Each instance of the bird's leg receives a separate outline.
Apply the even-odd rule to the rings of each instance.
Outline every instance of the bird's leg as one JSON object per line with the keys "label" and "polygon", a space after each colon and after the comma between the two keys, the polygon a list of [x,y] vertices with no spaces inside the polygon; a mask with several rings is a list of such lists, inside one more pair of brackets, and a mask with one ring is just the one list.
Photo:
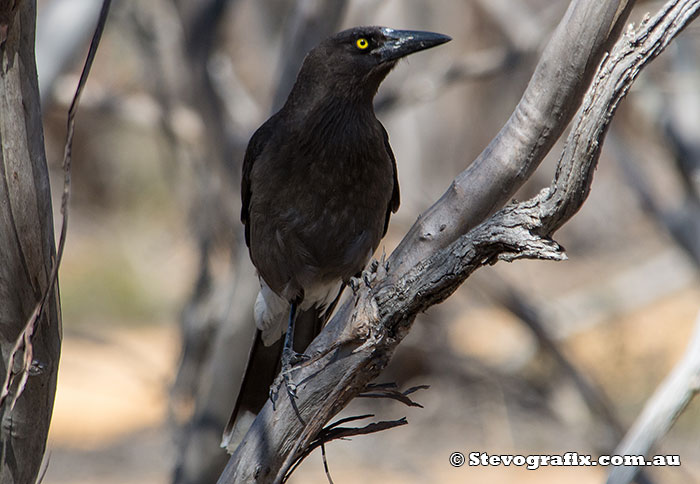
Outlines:
{"label": "bird's leg", "polygon": [[293,341],[295,330],[295,324],[296,320],[298,303],[293,301],[290,306],[290,311],[289,320],[284,342],[282,356],[282,372],[289,372],[292,366],[309,359],[307,355],[295,352],[293,348]]}
{"label": "bird's leg", "polygon": [[282,351],[280,374],[276,379],[270,389],[270,398],[273,404],[273,408],[276,401],[280,386],[284,384],[285,388],[293,403],[296,396],[296,384],[291,381],[290,374],[293,366],[310,359],[307,355],[295,352],[293,348],[293,343],[298,304],[297,302],[292,302],[290,306],[290,311],[289,320]]}

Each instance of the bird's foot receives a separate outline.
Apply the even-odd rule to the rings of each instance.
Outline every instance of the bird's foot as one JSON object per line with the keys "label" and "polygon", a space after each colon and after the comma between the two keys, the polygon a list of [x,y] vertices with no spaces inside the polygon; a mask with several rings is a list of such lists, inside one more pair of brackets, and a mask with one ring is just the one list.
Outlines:
{"label": "bird's foot", "polygon": [[383,255],[381,261],[374,259],[371,260],[367,268],[360,273],[358,273],[356,277],[352,277],[348,282],[348,286],[351,288],[352,292],[356,295],[364,281],[366,287],[371,288],[373,282],[377,279],[378,275],[385,275],[388,265],[385,261]]}
{"label": "bird's foot", "polygon": [[278,398],[280,389],[281,389],[283,385],[287,394],[292,400],[297,398],[296,390],[297,392],[297,385],[291,379],[288,371],[281,371],[275,379],[269,390],[269,396],[274,408]]}
{"label": "bird's foot", "polygon": [[291,350],[283,350],[282,361],[282,368],[284,371],[286,367],[287,372],[291,371],[293,367],[305,362],[311,360],[311,356],[307,355],[303,353],[298,353]]}
{"label": "bird's foot", "polygon": [[279,395],[280,388],[284,386],[287,394],[293,402],[296,397],[297,386],[291,378],[291,372],[298,366],[313,359],[308,355],[295,352],[289,349],[284,349],[283,352],[281,362],[282,363],[280,372],[271,386],[269,395],[273,405],[273,410],[275,409],[275,405]]}
{"label": "bird's foot", "polygon": [[371,289],[372,283],[377,279],[377,271],[379,264],[377,260],[373,259],[370,263],[369,268],[362,272],[362,279],[367,287]]}
{"label": "bird's foot", "polygon": [[360,288],[361,280],[357,277],[351,277],[348,282],[348,286],[349,286],[353,293],[355,296]]}

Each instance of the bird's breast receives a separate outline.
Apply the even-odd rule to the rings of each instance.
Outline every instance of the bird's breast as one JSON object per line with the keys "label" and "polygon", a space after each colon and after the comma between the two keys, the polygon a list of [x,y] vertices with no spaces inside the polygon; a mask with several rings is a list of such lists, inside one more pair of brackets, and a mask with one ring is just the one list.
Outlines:
{"label": "bird's breast", "polygon": [[258,160],[251,176],[253,184],[250,212],[251,218],[251,254],[259,271],[273,288],[275,283],[268,280],[264,272],[279,274],[284,271],[283,279],[296,280],[302,287],[316,284],[320,281],[339,279],[346,280],[362,269],[380,241],[393,188],[393,169],[391,157],[385,147],[382,134],[371,127],[348,126],[345,131],[330,128],[315,132],[321,135],[307,139],[291,137],[280,152],[266,155],[264,160]]}

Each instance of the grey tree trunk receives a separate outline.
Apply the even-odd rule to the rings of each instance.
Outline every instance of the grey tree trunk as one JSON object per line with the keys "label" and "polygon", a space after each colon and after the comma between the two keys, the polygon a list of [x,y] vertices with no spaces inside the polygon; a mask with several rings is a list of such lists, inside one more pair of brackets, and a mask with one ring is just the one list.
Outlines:
{"label": "grey tree trunk", "polygon": [[53,406],[61,341],[61,321],[58,288],[54,287],[40,319],[27,331],[27,324],[48,285],[55,252],[51,199],[44,145],[34,51],[36,0],[0,0],[0,354],[0,382],[4,382],[0,402],[0,481],[4,484],[34,483],[40,470]]}

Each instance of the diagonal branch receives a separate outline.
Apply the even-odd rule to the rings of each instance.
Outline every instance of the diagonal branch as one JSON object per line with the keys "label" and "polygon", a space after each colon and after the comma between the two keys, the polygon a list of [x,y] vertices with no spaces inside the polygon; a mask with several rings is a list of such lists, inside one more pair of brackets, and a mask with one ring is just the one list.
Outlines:
{"label": "diagonal branch", "polygon": [[448,189],[436,203],[421,215],[391,256],[390,261],[396,273],[402,273],[436,250],[444,248],[504,205],[532,174],[567,126],[576,111],[605,52],[609,50],[617,38],[633,4],[633,0],[615,0],[597,1],[573,0],[552,36],[519,103],[503,128],[471,165],[456,177]]}
{"label": "diagonal branch", "polygon": [[[299,382],[296,405],[306,425],[301,426],[288,399],[278,401],[276,411],[267,403],[232,458],[218,483],[241,482],[281,482],[288,470],[330,419],[365,388],[387,364],[397,346],[410,329],[416,314],[448,297],[477,268],[503,260],[510,261],[522,258],[561,260],[566,257],[561,247],[550,236],[581,207],[587,196],[608,125],[618,105],[640,71],[697,15],[700,0],[670,0],[654,18],[646,21],[637,29],[626,31],[594,75],[587,75],[603,56],[603,47],[611,45],[629,9],[628,2],[574,1],[550,43],[520,105],[498,137],[470,169],[455,180],[450,191],[414,227],[388,261],[390,265],[380,264],[306,351],[321,355],[314,364],[298,369],[293,377]],[[594,79],[578,112],[551,186],[526,202],[510,204],[479,224],[496,206],[506,200],[520,181],[527,178],[567,123],[569,114],[578,104],[589,79]],[[573,84],[577,88],[559,89],[559,84]],[[494,177],[481,188],[484,177]],[[554,116],[544,108],[556,109]],[[551,89],[555,100],[546,94]],[[464,204],[475,197],[474,204]],[[462,191],[468,187],[476,193]]]}
{"label": "diagonal branch", "polygon": [[[691,401],[700,391],[700,313],[696,320],[694,331],[683,358],[679,361],[672,371],[664,380],[647,403],[643,411],[625,437],[615,450],[614,455],[647,455],[656,441],[665,435]],[[639,470],[638,466],[615,466],[611,468],[606,484],[626,484],[632,481]]]}

